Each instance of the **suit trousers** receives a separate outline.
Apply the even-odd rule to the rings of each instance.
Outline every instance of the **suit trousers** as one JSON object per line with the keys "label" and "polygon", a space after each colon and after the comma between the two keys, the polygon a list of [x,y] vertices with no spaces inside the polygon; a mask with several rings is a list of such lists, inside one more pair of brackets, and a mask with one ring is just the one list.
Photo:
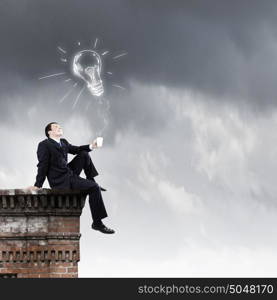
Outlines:
{"label": "suit trousers", "polygon": [[[89,153],[86,151],[82,151],[76,155],[68,165],[69,168],[73,171],[73,175],[71,178],[71,188],[84,191],[89,195],[89,203],[92,216],[93,222],[98,223],[104,218],[107,217],[107,214],[103,200],[100,187],[95,181],[93,177],[95,176],[95,168],[90,157]],[[85,174],[88,179],[81,178],[79,175],[83,169]]]}

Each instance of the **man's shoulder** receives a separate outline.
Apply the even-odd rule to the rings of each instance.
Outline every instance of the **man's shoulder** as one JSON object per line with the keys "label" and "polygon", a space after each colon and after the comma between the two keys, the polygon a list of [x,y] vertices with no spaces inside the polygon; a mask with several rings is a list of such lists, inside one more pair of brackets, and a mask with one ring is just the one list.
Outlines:
{"label": "man's shoulder", "polygon": [[[54,144],[47,138],[45,139],[40,142],[39,142],[38,146],[42,147],[45,146],[43,147],[50,146],[50,147]],[[62,143],[67,145],[70,143],[65,139],[63,138],[59,140],[62,142],[64,142]]]}
{"label": "man's shoulder", "polygon": [[48,150],[46,149],[48,149],[48,145],[49,143],[48,139],[44,139],[44,140],[38,143],[38,151]]}
{"label": "man's shoulder", "polygon": [[42,140],[44,141],[39,142],[39,145],[43,145],[47,144],[49,140],[47,139]]}

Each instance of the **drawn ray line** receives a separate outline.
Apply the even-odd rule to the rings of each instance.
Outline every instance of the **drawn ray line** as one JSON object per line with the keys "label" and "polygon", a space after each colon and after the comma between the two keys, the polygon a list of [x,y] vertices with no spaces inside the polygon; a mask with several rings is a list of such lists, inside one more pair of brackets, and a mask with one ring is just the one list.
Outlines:
{"label": "drawn ray line", "polygon": [[73,86],[59,101],[59,103],[61,103],[71,94],[75,87]]}
{"label": "drawn ray line", "polygon": [[72,107],[72,109],[74,109],[78,101],[86,86],[84,85],[83,87],[77,96],[75,101]]}
{"label": "drawn ray line", "polygon": [[101,55],[103,56],[109,53],[109,51],[104,51]]}
{"label": "drawn ray line", "polygon": [[37,79],[40,80],[51,77],[58,76],[65,74],[67,73],[63,72],[62,73],[58,73],[45,76],[44,76]]}
{"label": "drawn ray line", "polygon": [[124,56],[128,54],[128,52],[125,52],[123,53],[113,57],[113,59],[116,59],[120,57]]}
{"label": "drawn ray line", "polygon": [[65,50],[60,47],[57,47],[57,49],[64,53],[67,53]]}
{"label": "drawn ray line", "polygon": [[113,87],[116,87],[124,90],[127,89],[121,86],[116,84],[112,84]]}
{"label": "drawn ray line", "polygon": [[96,38],[94,43],[94,47],[93,47],[95,50],[98,40],[98,38]]}

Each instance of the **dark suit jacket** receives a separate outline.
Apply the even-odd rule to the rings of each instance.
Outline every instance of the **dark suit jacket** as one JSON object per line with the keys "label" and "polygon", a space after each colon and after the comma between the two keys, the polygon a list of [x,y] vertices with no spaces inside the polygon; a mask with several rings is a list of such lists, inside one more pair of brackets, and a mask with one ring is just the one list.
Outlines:
{"label": "dark suit jacket", "polygon": [[70,180],[72,179],[73,173],[71,169],[67,165],[67,154],[77,154],[81,151],[86,151],[90,152],[91,150],[88,145],[78,146],[74,146],[69,143],[66,139],[61,139],[62,148],[54,139],[48,138],[39,143],[37,151],[37,155],[39,163],[37,164],[38,170],[36,178],[35,186],[42,187],[46,177],[47,177],[49,184],[51,188],[70,188]]}

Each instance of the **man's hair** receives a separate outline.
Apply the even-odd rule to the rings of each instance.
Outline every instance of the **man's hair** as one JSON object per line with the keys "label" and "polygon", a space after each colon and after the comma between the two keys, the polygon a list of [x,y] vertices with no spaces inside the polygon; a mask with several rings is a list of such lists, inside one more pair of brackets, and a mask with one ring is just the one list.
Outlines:
{"label": "man's hair", "polygon": [[48,131],[51,131],[51,125],[54,124],[59,124],[56,122],[52,122],[48,124],[47,124],[45,128],[45,134],[47,137],[48,139],[49,137]]}

